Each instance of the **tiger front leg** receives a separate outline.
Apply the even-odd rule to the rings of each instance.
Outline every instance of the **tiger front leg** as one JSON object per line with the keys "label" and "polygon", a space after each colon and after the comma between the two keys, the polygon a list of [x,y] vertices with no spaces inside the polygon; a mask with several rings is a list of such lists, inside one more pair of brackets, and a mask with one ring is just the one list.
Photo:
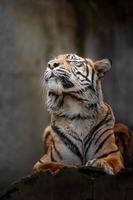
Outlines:
{"label": "tiger front leg", "polygon": [[57,172],[58,171],[65,166],[61,163],[58,163],[50,161],[50,159],[48,159],[48,155],[44,155],[33,167],[33,171],[32,169],[33,173],[35,173],[41,171],[48,170],[48,169],[53,172]]}
{"label": "tiger front leg", "polygon": [[105,173],[109,174],[110,175],[114,175],[114,170],[113,169],[108,163],[105,159],[95,159],[88,161],[86,164],[86,166],[97,167],[103,169]]}
{"label": "tiger front leg", "polygon": [[[45,153],[43,157],[33,166],[33,173],[41,171],[48,170],[48,169],[53,172],[57,172],[64,167],[76,167],[76,166],[65,164],[64,164],[61,156],[59,151],[58,151],[56,146],[55,141],[51,134],[51,128],[49,127],[47,127],[44,134],[44,153]],[[53,161],[52,156],[52,150],[55,150],[58,157],[58,160],[60,160],[60,162]]]}
{"label": "tiger front leg", "polygon": [[124,168],[122,157],[120,152],[119,151],[116,153],[114,153],[109,156],[101,158],[97,158],[92,160],[90,160],[86,163],[86,167],[87,166],[97,167],[103,169],[105,173],[109,174],[110,175],[114,175]]}
{"label": "tiger front leg", "polygon": [[76,168],[79,167],[75,165],[63,164],[65,163],[54,162],[49,159],[48,155],[45,155],[34,165],[32,170],[34,174],[35,173],[41,171],[49,170],[53,173],[55,173],[59,171],[64,167],[72,168]]}
{"label": "tiger front leg", "polygon": [[60,169],[64,167],[64,164],[56,162],[53,162],[51,157],[52,153],[52,151],[53,145],[55,149],[55,143],[54,139],[51,134],[51,130],[50,127],[47,127],[44,133],[44,153],[45,153],[43,157],[33,166],[33,173],[48,169],[53,172],[59,171]]}

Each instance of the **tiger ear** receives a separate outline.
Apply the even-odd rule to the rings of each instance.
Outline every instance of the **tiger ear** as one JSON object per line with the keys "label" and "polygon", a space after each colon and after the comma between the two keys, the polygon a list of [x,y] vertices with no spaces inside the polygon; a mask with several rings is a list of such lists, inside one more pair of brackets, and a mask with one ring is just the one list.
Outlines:
{"label": "tiger ear", "polygon": [[96,71],[99,78],[102,78],[105,74],[107,72],[111,69],[112,61],[109,59],[104,59],[94,62],[94,66]]}

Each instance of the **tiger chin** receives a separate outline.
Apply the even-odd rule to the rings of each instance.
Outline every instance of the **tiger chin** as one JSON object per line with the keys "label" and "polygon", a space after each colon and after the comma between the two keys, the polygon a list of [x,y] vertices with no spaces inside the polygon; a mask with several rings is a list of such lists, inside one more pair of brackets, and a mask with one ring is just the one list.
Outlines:
{"label": "tiger chin", "polygon": [[[44,132],[43,138],[44,148],[44,156],[33,166],[33,172],[49,169],[53,172],[56,172],[65,166],[68,167],[72,167],[89,166],[101,168],[108,174],[113,175],[124,169],[128,156],[128,155],[132,153],[127,151],[129,144],[131,147],[131,132],[125,125],[119,124],[116,125],[114,115],[110,106],[104,102],[101,86],[101,80],[106,73],[111,69],[111,62],[109,59],[105,59],[94,62],[88,58],[82,58],[75,54],[63,54],[65,55],[60,55],[54,59],[49,61],[44,76],[44,84],[47,90],[47,108],[51,115],[51,122]],[[124,141],[124,147],[122,145]]]}

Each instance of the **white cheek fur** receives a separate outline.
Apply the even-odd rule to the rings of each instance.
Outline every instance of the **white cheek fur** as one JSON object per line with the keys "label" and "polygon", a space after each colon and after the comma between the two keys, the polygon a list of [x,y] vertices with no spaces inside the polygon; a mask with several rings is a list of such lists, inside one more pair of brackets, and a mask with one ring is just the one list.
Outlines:
{"label": "white cheek fur", "polygon": [[49,80],[47,84],[48,90],[52,91],[58,94],[61,94],[62,92],[62,88],[63,90],[61,82],[57,79],[56,78],[52,78],[50,79]]}

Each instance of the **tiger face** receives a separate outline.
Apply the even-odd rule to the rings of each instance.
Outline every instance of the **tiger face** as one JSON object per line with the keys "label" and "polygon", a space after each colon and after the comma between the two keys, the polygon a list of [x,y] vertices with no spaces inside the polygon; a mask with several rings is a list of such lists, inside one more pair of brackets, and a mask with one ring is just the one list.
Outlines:
{"label": "tiger face", "polygon": [[47,87],[48,90],[57,94],[61,94],[64,92],[78,92],[78,93],[86,91],[97,95],[98,91],[100,87],[100,80],[104,75],[110,69],[111,65],[110,61],[108,59],[100,60],[102,61],[93,62],[91,59],[79,57],[78,55],[74,54],[63,54],[65,55],[60,55],[54,59],[49,61],[45,73],[45,80]]}
{"label": "tiger face", "polygon": [[59,115],[76,116],[83,116],[81,117],[93,116],[97,112],[98,108],[103,102],[103,96],[101,88],[101,79],[104,75],[110,69],[111,65],[110,61],[107,59],[95,62],[88,58],[83,58],[78,56],[74,54],[63,54],[65,55],[60,55],[54,59],[49,61],[46,69],[44,77],[45,77],[45,81],[48,93],[47,94],[47,105],[48,111],[53,112]]}

